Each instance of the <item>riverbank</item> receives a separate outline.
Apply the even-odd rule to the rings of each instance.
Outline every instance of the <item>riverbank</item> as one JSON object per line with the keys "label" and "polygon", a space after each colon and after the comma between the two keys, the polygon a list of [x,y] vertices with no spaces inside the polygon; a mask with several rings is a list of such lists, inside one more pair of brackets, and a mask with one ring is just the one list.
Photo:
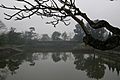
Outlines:
{"label": "riverbank", "polygon": [[120,54],[119,48],[120,49],[119,47],[117,48],[116,49],[103,51],[95,49],[89,46],[86,46],[86,45],[82,43],[83,44],[77,44],[77,42],[73,44],[72,44],[68,42],[66,43],[68,44],[65,44],[61,43],[63,44],[57,43],[59,44],[53,44],[52,42],[52,45],[49,41],[48,43],[44,44],[46,43],[41,43],[41,46],[40,44],[36,45],[35,44],[33,45],[34,44],[30,45],[8,45],[0,46],[0,53],[13,53],[28,52],[26,51],[31,52],[70,52],[77,51],[85,53],[90,53],[88,52],[93,53],[101,53],[99,54],[103,53],[116,54]]}
{"label": "riverbank", "polygon": [[3,45],[5,46],[0,46],[0,52],[13,53],[18,53],[24,51],[18,48],[21,46],[13,45]]}

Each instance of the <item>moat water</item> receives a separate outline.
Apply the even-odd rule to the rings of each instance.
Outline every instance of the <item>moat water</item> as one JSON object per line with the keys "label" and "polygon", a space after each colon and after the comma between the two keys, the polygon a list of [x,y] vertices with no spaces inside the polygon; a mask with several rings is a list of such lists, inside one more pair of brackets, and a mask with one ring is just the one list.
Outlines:
{"label": "moat water", "polygon": [[6,57],[4,56],[0,58],[0,80],[120,80],[120,73],[119,75],[120,69],[120,56],[114,57],[116,56],[106,55],[100,55],[96,53],[85,53],[78,51],[80,52],[26,52],[9,56]]}

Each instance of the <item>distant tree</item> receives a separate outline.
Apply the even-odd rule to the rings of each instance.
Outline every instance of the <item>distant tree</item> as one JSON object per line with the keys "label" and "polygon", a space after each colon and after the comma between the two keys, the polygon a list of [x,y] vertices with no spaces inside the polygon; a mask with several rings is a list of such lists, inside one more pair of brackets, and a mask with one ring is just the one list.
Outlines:
{"label": "distant tree", "polygon": [[17,28],[11,27],[9,32],[12,33],[14,33],[16,29]]}
{"label": "distant tree", "polygon": [[61,35],[63,39],[63,40],[67,40],[68,38],[67,33],[65,32],[61,34]]}
{"label": "distant tree", "polygon": [[19,32],[15,32],[16,28],[11,27],[9,32],[7,33],[8,39],[8,44],[21,44],[22,36],[21,38],[21,33]]}
{"label": "distant tree", "polygon": [[73,39],[74,33],[73,32],[69,32],[68,35],[68,40],[72,40],[72,37]]}
{"label": "distant tree", "polygon": [[31,30],[29,31],[33,33],[34,30],[35,32],[35,28],[33,27],[28,28]]}
{"label": "distant tree", "polygon": [[33,31],[35,31],[35,28],[34,27],[30,27],[29,30],[31,31],[25,31],[25,34],[24,32],[23,36],[26,40],[30,40],[34,39],[34,38],[37,34]]}
{"label": "distant tree", "polygon": [[61,40],[60,37],[61,33],[56,31],[54,32],[53,33],[51,38],[53,39],[51,40]]}
{"label": "distant tree", "polygon": [[52,39],[47,35],[49,34],[43,34],[41,40],[42,41],[50,41]]}
{"label": "distant tree", "polygon": [[[66,25],[69,25],[68,21],[71,19],[67,19],[70,17],[76,21],[79,25],[81,25],[82,28],[86,35],[83,39],[84,42],[89,45],[93,47],[94,48],[101,50],[109,50],[119,46],[120,44],[119,45],[120,35],[119,37],[120,33],[120,29],[111,25],[110,23],[104,20],[100,20],[97,22],[95,22],[88,17],[87,14],[82,12],[79,7],[77,7],[75,3],[78,1],[76,0],[34,0],[34,3],[31,2],[26,0],[18,0],[16,1],[22,2],[24,3],[23,7],[20,8],[15,6],[13,7],[6,7],[5,5],[1,5],[0,7],[3,8],[12,10],[17,11],[14,14],[10,15],[5,13],[6,17],[7,16],[9,17],[4,19],[9,20],[13,18],[14,16],[15,18],[15,20],[21,20],[26,18],[30,18],[31,16],[36,15],[41,16],[42,19],[44,15],[46,17],[51,17],[55,20],[53,21],[47,22],[47,24],[51,24],[55,26],[54,27],[60,22],[62,22]],[[104,27],[113,34],[116,34],[114,35],[113,35],[109,38],[104,41],[98,40],[100,39],[94,39],[96,38],[92,37],[89,31],[85,26],[83,20],[83,19],[87,21],[92,28],[96,29]],[[78,17],[80,16],[83,18],[82,20]],[[114,0],[109,0],[112,1]]]}
{"label": "distant tree", "polygon": [[74,35],[73,40],[77,40],[81,42],[83,42],[83,38],[85,35],[84,31],[83,30],[79,24],[75,25],[74,33],[76,34]]}

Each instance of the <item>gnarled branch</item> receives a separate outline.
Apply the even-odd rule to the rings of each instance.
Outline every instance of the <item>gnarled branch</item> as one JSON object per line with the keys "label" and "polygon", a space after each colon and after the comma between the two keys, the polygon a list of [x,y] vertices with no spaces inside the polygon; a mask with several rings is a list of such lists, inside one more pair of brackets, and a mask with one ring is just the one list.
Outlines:
{"label": "gnarled branch", "polygon": [[[51,17],[55,20],[53,21],[48,22],[46,23],[51,24],[55,26],[61,21],[62,22],[66,25],[68,25],[69,23],[67,24],[68,19],[67,21],[66,19],[67,17],[71,17],[72,18],[81,25],[82,28],[86,35],[86,37],[84,37],[84,42],[93,47],[97,49],[104,50],[106,50],[114,48],[118,46],[119,46],[119,42],[120,36],[119,38],[120,33],[120,29],[115,27],[114,27],[107,22],[108,21],[102,20],[101,20],[97,22],[96,23],[89,18],[86,14],[86,13],[81,12],[81,10],[80,9],[76,7],[75,2],[75,0],[34,0],[35,4],[28,2],[30,1],[24,0],[18,0],[16,1],[22,2],[26,4],[28,4],[23,6],[25,7],[23,8],[19,8],[15,6],[11,7],[6,7],[5,5],[1,5],[0,7],[3,8],[7,9],[14,10],[17,12],[12,15],[9,15],[5,13],[5,15],[9,18],[4,18],[8,20],[9,20],[15,17],[15,20],[21,20],[26,18],[30,18],[31,16],[36,15],[43,17],[43,16],[47,17]],[[79,19],[78,16],[80,16],[88,22],[92,28],[96,29],[104,27],[114,34],[111,38],[109,38],[105,41],[101,41],[93,38],[90,33],[88,29],[85,26],[83,20]],[[56,3],[59,2],[60,4],[60,5]],[[31,6],[29,7],[27,7],[27,5]]]}

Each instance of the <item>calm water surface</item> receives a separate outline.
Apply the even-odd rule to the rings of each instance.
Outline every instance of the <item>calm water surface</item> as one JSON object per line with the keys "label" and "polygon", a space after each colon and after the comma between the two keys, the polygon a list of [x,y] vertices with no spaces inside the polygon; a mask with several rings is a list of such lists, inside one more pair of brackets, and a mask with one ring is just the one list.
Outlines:
{"label": "calm water surface", "polygon": [[120,59],[118,55],[117,59],[115,56],[103,55],[91,54],[79,52],[25,52],[25,53],[8,56],[1,56],[0,59],[0,80],[120,80],[120,73],[119,75],[120,67]]}

